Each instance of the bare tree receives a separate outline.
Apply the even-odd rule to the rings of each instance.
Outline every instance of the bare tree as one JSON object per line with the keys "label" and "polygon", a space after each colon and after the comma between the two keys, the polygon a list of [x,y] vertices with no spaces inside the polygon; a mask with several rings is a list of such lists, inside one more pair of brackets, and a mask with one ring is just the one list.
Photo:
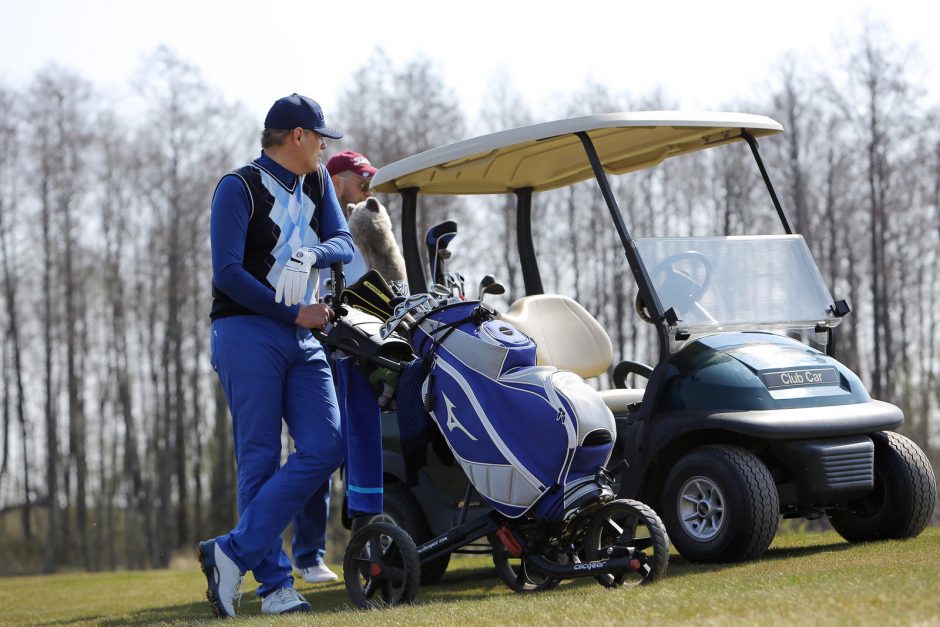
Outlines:
{"label": "bare tree", "polygon": [[[8,362],[7,355],[9,351],[8,342],[4,341],[0,349],[0,384],[0,403],[2,407],[3,416],[2,421],[2,433],[0,433],[0,438],[2,438],[2,451],[0,451],[0,482],[6,474],[9,462],[9,452],[10,426],[12,411],[11,407],[12,399],[12,395],[8,393],[10,386],[9,380],[11,367]],[[5,251],[0,251],[0,253],[5,253]]]}
{"label": "bare tree", "polygon": [[787,131],[784,137],[786,156],[785,163],[786,183],[783,197],[788,200],[795,232],[802,233],[813,251],[812,241],[815,237],[809,219],[811,212],[806,168],[807,150],[806,144],[809,138],[813,137],[817,114],[806,101],[812,92],[806,87],[806,83],[799,77],[796,62],[792,55],[787,55],[781,71],[781,90],[773,96],[775,109],[782,114],[783,123]]}
{"label": "bare tree", "polygon": [[[187,473],[185,379],[187,369],[183,356],[183,331],[184,273],[183,224],[186,207],[185,190],[186,165],[192,132],[200,125],[193,110],[202,82],[195,69],[166,48],[159,48],[145,63],[138,86],[150,108],[149,123],[142,135],[152,161],[153,174],[146,189],[155,216],[151,252],[160,256],[164,270],[159,289],[165,304],[162,338],[159,347],[162,402],[156,430],[156,444],[162,460],[157,469],[159,502],[158,528],[163,563],[169,560],[169,550],[188,542],[191,536],[187,510],[189,482]],[[175,521],[172,497],[174,483],[176,491]]]}
{"label": "bare tree", "polygon": [[[155,555],[151,489],[143,471],[138,441],[140,426],[134,414],[133,371],[129,354],[127,305],[129,292],[122,269],[133,265],[127,254],[126,242],[131,241],[133,236],[128,208],[133,207],[134,194],[125,171],[133,161],[122,138],[126,131],[121,121],[111,112],[104,112],[99,119],[101,160],[102,168],[100,179],[102,187],[101,220],[105,248],[103,269],[106,299],[109,308],[108,359],[115,408],[119,416],[123,434],[122,445],[123,452],[122,473],[125,483],[123,491],[128,508],[124,511],[128,533],[143,540],[149,556]],[[127,542],[126,563],[127,568],[139,568],[145,564],[131,558],[131,542]]]}
{"label": "bare tree", "polygon": [[75,469],[76,491],[74,499],[80,557],[84,568],[90,568],[88,532],[87,498],[88,470],[86,455],[86,421],[81,358],[82,354],[81,337],[85,328],[84,310],[80,305],[78,277],[82,275],[82,261],[77,242],[84,235],[79,233],[80,223],[76,219],[86,162],[84,150],[89,140],[89,125],[84,108],[90,98],[90,85],[78,76],[65,74],[60,77],[52,76],[45,86],[53,96],[58,115],[54,118],[60,143],[57,148],[62,182],[56,189],[56,208],[62,219],[61,231],[64,250],[64,327],[66,350],[66,373],[69,414],[69,442],[70,462]]}
{"label": "bare tree", "polygon": [[19,296],[14,269],[16,265],[12,246],[7,237],[16,231],[13,221],[14,203],[17,197],[15,172],[18,159],[19,136],[13,120],[17,119],[14,109],[14,94],[0,90],[0,264],[2,268],[6,309],[6,341],[11,356],[3,362],[5,395],[4,402],[4,445],[1,475],[7,470],[11,409],[13,394],[7,384],[12,377],[16,403],[16,415],[20,430],[24,494],[22,521],[25,539],[32,542],[32,501],[30,480],[26,407],[23,377],[22,345],[18,301]]}
{"label": "bare tree", "polygon": [[[74,502],[79,551],[83,565],[89,566],[88,554],[84,400],[78,358],[78,338],[84,315],[76,306],[79,253],[75,245],[79,227],[74,218],[82,185],[88,132],[84,109],[90,96],[90,87],[83,79],[68,71],[53,66],[39,72],[29,92],[37,107],[31,122],[31,150],[37,161],[37,175],[40,181],[40,221],[44,251],[62,251],[59,255],[50,255],[43,260],[43,318],[45,355],[47,466],[47,485],[49,504],[49,534],[44,565],[46,572],[56,569],[59,530],[68,530],[67,517],[60,522],[58,507],[58,431],[53,360],[58,348],[54,335],[60,330],[65,349],[69,445],[69,468],[64,475],[66,481],[64,496]],[[70,479],[74,469],[75,494],[71,496]],[[61,289],[64,299],[57,299]]]}
{"label": "bare tree", "polygon": [[904,144],[900,139],[907,124],[910,106],[916,95],[912,85],[906,81],[901,52],[884,41],[883,27],[866,23],[859,48],[852,56],[848,70],[849,91],[841,100],[842,111],[852,120],[862,144],[866,166],[865,179],[869,220],[869,253],[871,260],[871,282],[873,359],[872,386],[874,396],[891,400],[894,396],[894,370],[892,362],[897,348],[892,317],[892,300],[889,288],[891,217],[891,210],[899,207],[898,164]]}
{"label": "bare tree", "polygon": [[231,440],[231,419],[228,412],[225,398],[221,385],[213,386],[215,408],[213,432],[209,447],[210,466],[213,470],[210,477],[208,528],[211,533],[221,534],[230,529],[236,517],[235,462]]}

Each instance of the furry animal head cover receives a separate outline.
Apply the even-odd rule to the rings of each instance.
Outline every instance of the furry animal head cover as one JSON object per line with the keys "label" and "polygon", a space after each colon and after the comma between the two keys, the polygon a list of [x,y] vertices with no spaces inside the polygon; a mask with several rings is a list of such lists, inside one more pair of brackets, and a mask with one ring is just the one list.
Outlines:
{"label": "furry animal head cover", "polygon": [[404,260],[393,234],[391,221],[386,208],[374,197],[369,197],[365,201],[347,206],[349,218],[348,225],[355,244],[362,254],[367,267],[376,269],[387,281],[404,281],[406,277]]}

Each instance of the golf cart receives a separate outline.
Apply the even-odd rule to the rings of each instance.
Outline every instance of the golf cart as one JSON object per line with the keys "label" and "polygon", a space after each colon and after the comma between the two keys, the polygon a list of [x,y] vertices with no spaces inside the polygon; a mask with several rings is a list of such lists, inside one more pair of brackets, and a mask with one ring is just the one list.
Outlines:
{"label": "golf cart", "polygon": [[[707,562],[746,560],[761,556],[776,534],[779,517],[828,517],[836,531],[851,542],[916,536],[925,528],[936,503],[936,480],[927,458],[913,442],[892,431],[904,423],[900,408],[871,398],[858,377],[834,358],[834,331],[849,309],[845,301],[832,299],[802,236],[794,233],[758,152],[757,138],[782,132],[782,125],[764,116],[724,113],[645,112],[592,115],[511,129],[435,148],[381,168],[371,182],[374,192],[399,193],[402,200],[401,236],[411,294],[426,293],[442,280],[434,269],[429,290],[416,232],[420,196],[442,194],[515,194],[518,243],[525,295],[498,315],[537,344],[538,363],[569,370],[587,379],[611,371],[615,386],[599,391],[616,420],[616,446],[608,468],[616,472],[618,496],[651,503],[661,515],[674,545],[688,559]],[[592,315],[568,296],[544,293],[532,235],[535,195],[594,177],[636,284],[635,312],[655,329],[658,356],[650,366],[627,359],[615,364],[610,337]],[[780,232],[754,236],[635,238],[626,225],[607,177],[656,166],[666,159],[739,141],[747,142],[779,218]],[[443,451],[429,450],[427,465],[417,472],[417,485],[408,486],[394,413],[383,415],[386,515],[412,534],[418,544],[453,527],[464,510],[487,505],[468,501],[467,479]],[[422,570],[423,582],[437,580],[447,567],[446,559]],[[627,389],[624,379],[630,373],[647,378],[645,389]],[[433,235],[438,250],[454,236],[446,228]],[[825,352],[808,346],[808,337],[825,340]]]}

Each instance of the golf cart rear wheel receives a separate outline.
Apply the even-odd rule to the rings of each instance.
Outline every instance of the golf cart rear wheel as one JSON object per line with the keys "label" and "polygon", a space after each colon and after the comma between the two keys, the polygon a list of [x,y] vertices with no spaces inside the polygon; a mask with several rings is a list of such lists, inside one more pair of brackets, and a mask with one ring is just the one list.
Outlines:
{"label": "golf cart rear wheel", "polygon": [[[394,482],[387,482],[384,488],[383,501],[383,513],[368,517],[359,517],[354,520],[353,531],[363,524],[378,522],[392,523],[404,529],[418,546],[434,538],[418,502],[405,485]],[[448,567],[451,554],[447,554],[421,564],[421,585],[429,585],[437,582],[442,578]]]}
{"label": "golf cart rear wheel", "polygon": [[367,609],[393,606],[414,601],[420,585],[420,561],[414,543],[405,531],[393,524],[379,522],[365,525],[353,534],[344,556],[344,582],[350,598],[359,609]]}
{"label": "golf cart rear wheel", "polygon": [[831,512],[830,521],[834,529],[849,542],[860,542],[887,539],[902,539],[914,537],[921,533],[929,521],[935,507],[937,493],[936,480],[931,466],[926,456],[916,444],[904,436],[893,432],[878,432],[870,435],[875,444],[874,463],[874,488],[863,498],[849,503],[846,508]]}
{"label": "golf cart rear wheel", "polygon": [[623,572],[605,574],[596,576],[597,581],[606,588],[613,588],[628,585],[644,585],[654,583],[665,575],[669,559],[669,539],[664,525],[654,510],[640,502],[627,499],[619,499],[607,503],[593,516],[584,541],[585,557],[590,561],[604,559],[618,547],[629,547],[631,560],[636,560],[636,569]]}
{"label": "golf cart rear wheel", "polygon": [[710,562],[725,562],[749,560],[760,556],[769,546],[776,532],[780,514],[779,497],[772,476],[763,462],[748,450],[733,445],[707,445],[691,451],[675,464],[666,479],[660,510],[673,543],[681,554],[691,561]]}
{"label": "golf cart rear wheel", "polygon": [[554,588],[559,584],[560,580],[541,571],[529,564],[524,556],[520,557],[514,557],[495,533],[490,539],[494,564],[499,578],[504,584],[515,592],[519,593],[540,592]]}

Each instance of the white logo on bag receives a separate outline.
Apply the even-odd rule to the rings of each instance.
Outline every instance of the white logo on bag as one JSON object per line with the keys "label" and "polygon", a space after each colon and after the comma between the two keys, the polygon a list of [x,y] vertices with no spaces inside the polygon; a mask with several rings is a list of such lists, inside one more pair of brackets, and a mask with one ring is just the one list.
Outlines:
{"label": "white logo on bag", "polygon": [[472,435],[457,419],[453,411],[454,405],[446,395],[445,393],[443,396],[447,411],[447,420],[446,425],[449,431],[453,432],[454,429],[457,428],[464,432],[472,441],[477,441],[477,438]]}

